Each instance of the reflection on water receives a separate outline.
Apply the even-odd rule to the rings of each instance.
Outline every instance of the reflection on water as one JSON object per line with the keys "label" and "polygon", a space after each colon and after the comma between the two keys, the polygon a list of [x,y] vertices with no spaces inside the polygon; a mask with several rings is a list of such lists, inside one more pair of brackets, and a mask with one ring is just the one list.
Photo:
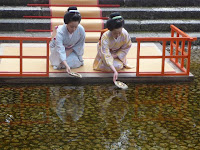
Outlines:
{"label": "reflection on water", "polygon": [[196,149],[200,149],[200,72],[199,51],[193,52],[191,69],[195,76],[194,82],[188,83],[147,84],[128,84],[129,89],[125,90],[116,89],[115,85],[88,85],[84,86],[64,85],[0,85],[0,149],[16,149],[61,150],[87,150],[91,149],[110,150],[155,150],[176,149],[181,150]]}
{"label": "reflection on water", "polygon": [[[101,127],[102,137],[104,139],[105,149],[112,149],[110,150],[117,149],[124,149],[128,148],[129,140],[128,136],[131,132],[127,129],[125,129],[121,128],[121,124],[125,117],[128,111],[128,103],[125,90],[116,90],[114,86],[109,87],[101,86],[103,87],[98,87],[97,98],[99,101],[99,114],[102,120],[104,120]],[[102,99],[107,91],[107,98],[103,98]]]}
{"label": "reflection on water", "polygon": [[[75,122],[79,120],[79,118],[83,115],[84,111],[84,87],[69,86],[65,86],[63,87],[55,87],[50,87],[50,93],[51,93],[50,97],[52,104],[52,108],[56,107],[55,108],[55,111],[56,113],[63,122],[69,121],[70,120],[75,121]],[[59,91],[64,91],[65,95],[61,95],[63,94]]]}

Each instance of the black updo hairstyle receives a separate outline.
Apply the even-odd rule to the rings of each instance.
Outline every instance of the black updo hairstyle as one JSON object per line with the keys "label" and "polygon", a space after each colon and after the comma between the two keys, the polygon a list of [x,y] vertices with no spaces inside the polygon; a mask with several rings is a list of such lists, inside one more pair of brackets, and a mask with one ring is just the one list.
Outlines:
{"label": "black updo hairstyle", "polygon": [[124,26],[124,20],[122,16],[121,17],[119,12],[113,12],[115,13],[111,13],[109,19],[106,23],[106,27],[109,28],[107,29],[111,31],[115,29],[118,29]]}
{"label": "black updo hairstyle", "polygon": [[73,6],[71,8],[70,6],[64,16],[64,23],[67,24],[73,21],[78,21],[80,24],[81,18],[81,16],[78,10],[77,11],[77,7]]}

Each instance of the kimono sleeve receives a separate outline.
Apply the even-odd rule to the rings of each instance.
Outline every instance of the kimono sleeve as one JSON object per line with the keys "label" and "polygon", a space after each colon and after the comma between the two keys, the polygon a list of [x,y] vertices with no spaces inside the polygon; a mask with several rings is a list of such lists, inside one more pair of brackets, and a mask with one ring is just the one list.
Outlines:
{"label": "kimono sleeve", "polygon": [[109,41],[108,37],[104,34],[101,39],[101,57],[104,63],[109,66],[113,65],[113,58],[110,52],[109,45]]}
{"label": "kimono sleeve", "polygon": [[84,48],[85,38],[85,32],[83,27],[81,27],[80,30],[80,38],[79,36],[80,39],[78,41],[73,47],[74,52],[79,56],[82,56],[84,52]]}
{"label": "kimono sleeve", "polygon": [[118,50],[117,54],[118,58],[122,61],[124,61],[124,59],[129,51],[131,47],[132,44],[131,39],[128,33],[126,32],[125,36],[124,37],[124,43],[120,49]]}
{"label": "kimono sleeve", "polygon": [[58,48],[56,48],[60,56],[60,58],[62,62],[66,60],[66,56],[65,47],[63,44],[63,34],[59,31],[58,33],[57,31],[56,40],[56,47]]}

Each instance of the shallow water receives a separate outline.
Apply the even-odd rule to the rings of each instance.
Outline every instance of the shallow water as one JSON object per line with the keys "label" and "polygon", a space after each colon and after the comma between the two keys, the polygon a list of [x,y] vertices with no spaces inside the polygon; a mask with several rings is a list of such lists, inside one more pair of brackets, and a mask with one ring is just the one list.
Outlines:
{"label": "shallow water", "polygon": [[0,85],[0,149],[26,150],[30,149],[39,150],[93,150],[97,149],[104,150],[161,150],[170,149],[187,150],[200,149],[200,56],[199,50],[192,50],[191,71],[195,76],[194,81],[189,83],[147,84],[128,84],[128,90],[122,90],[116,89],[114,85],[109,84],[80,86],[68,85]]}

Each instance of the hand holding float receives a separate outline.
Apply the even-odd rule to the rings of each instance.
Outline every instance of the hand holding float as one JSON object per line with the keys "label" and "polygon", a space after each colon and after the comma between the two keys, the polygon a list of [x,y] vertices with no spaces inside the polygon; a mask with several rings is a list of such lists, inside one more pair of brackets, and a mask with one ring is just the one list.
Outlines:
{"label": "hand holding float", "polygon": [[69,72],[71,73],[67,73],[70,75],[75,77],[82,78],[82,75],[79,73]]}

